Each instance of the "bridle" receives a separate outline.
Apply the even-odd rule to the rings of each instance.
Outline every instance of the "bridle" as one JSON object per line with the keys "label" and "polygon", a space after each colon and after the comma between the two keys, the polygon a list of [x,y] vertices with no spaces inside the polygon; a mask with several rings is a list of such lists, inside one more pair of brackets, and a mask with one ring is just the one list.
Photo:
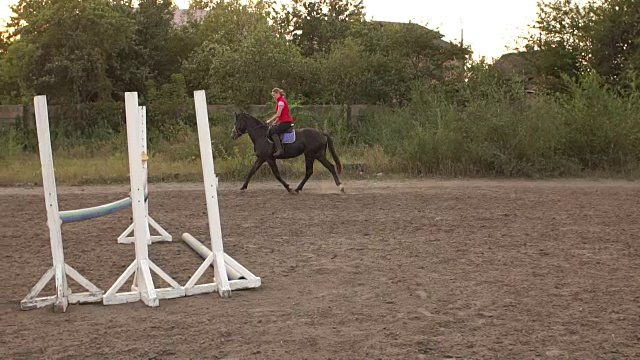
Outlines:
{"label": "bridle", "polygon": [[[262,124],[251,128],[247,128],[244,132],[248,134],[252,131],[259,128],[266,127],[268,128],[268,125],[264,124]],[[236,137],[240,137],[243,134],[240,134],[237,130],[235,124],[233,128],[232,132],[238,136]],[[245,124],[246,126],[246,123]]]}

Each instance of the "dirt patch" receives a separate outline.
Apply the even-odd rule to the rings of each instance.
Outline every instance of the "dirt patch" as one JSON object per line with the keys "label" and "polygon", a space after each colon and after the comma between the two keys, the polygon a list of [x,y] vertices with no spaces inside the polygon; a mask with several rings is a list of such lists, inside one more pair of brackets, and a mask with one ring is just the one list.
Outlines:
{"label": "dirt patch", "polygon": [[[135,359],[329,359],[393,358],[412,359],[473,358],[533,358],[628,359],[640,357],[640,233],[637,183],[622,181],[491,181],[487,180],[363,181],[347,184],[347,193],[342,196],[330,182],[311,181],[300,196],[288,196],[277,182],[251,183],[248,192],[240,194],[236,183],[221,183],[220,202],[225,251],[264,280],[261,289],[236,291],[229,300],[213,294],[161,301],[159,308],[149,308],[140,303],[112,306],[94,305],[70,306],[66,314],[53,314],[49,308],[20,312],[19,303],[51,263],[42,189],[0,188],[2,261],[0,267],[0,358],[84,359],[88,358]],[[149,256],[180,283],[184,285],[202,261],[178,237],[186,231],[208,242],[203,184],[152,184],[150,214],[174,236],[175,242],[153,244]],[[130,215],[127,211],[106,217],[62,226],[67,262],[100,287],[107,290],[133,259],[133,246],[116,244],[116,237],[129,225]],[[127,195],[127,186],[60,188],[61,210],[103,204]]]}

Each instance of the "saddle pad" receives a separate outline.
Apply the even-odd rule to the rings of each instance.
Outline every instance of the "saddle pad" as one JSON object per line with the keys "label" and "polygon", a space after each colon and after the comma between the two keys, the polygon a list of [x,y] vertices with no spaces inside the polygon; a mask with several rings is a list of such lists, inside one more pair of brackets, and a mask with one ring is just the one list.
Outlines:
{"label": "saddle pad", "polygon": [[293,132],[281,134],[281,139],[283,144],[289,144],[295,142],[296,138],[296,134],[294,130]]}

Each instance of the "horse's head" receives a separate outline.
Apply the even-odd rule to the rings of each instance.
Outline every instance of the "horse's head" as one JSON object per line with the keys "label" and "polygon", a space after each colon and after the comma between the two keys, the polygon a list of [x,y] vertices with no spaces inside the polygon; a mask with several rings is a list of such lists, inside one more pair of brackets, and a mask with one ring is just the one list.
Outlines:
{"label": "horse's head", "polygon": [[236,140],[244,134],[251,130],[263,126],[267,126],[263,122],[257,119],[246,113],[235,113],[235,124],[231,134],[232,139]]}
{"label": "horse's head", "polygon": [[241,136],[247,131],[246,121],[244,121],[244,117],[242,116],[245,114],[241,114],[235,113],[235,124],[232,130],[231,136],[233,140],[236,140]]}

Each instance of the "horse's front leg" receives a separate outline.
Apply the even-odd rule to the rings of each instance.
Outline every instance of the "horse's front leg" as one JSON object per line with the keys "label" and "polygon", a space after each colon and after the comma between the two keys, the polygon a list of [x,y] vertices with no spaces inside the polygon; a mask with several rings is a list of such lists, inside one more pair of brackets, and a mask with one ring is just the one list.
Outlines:
{"label": "horse's front leg", "polygon": [[244,183],[241,188],[240,190],[242,191],[246,190],[249,182],[251,178],[260,167],[265,161],[265,159],[259,158],[257,158],[254,163],[247,176]]}
{"label": "horse's front leg", "polygon": [[292,192],[291,191],[289,184],[281,177],[276,161],[273,157],[269,157],[271,158],[268,158],[267,162],[276,178],[285,188],[288,192]]}
{"label": "horse's front leg", "polygon": [[303,179],[296,189],[296,193],[299,193],[303,188],[305,184],[311,176],[313,173],[313,168],[315,159],[314,158],[309,156],[305,156],[305,164],[306,170],[305,175]]}

